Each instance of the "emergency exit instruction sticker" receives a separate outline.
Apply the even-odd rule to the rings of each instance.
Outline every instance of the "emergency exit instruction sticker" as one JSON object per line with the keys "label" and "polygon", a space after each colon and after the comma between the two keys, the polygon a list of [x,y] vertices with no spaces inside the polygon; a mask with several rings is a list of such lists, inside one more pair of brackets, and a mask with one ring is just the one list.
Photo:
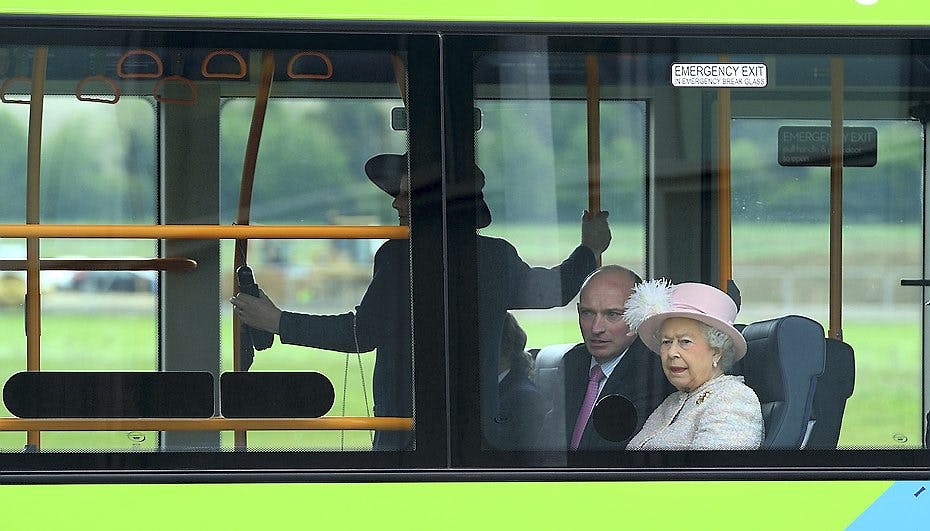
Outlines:
{"label": "emergency exit instruction sticker", "polygon": [[711,87],[734,88],[764,88],[767,84],[767,69],[765,64],[761,63],[677,63],[671,65],[671,77],[672,85],[676,87]]}

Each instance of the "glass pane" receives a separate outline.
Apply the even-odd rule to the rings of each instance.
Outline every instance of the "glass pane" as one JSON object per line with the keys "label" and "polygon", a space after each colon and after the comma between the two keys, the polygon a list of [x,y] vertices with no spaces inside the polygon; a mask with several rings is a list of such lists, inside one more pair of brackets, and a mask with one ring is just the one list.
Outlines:
{"label": "glass pane", "polygon": [[[477,133],[479,165],[489,177],[484,191],[494,220],[481,234],[505,239],[514,245],[527,263],[535,265],[552,265],[560,263],[579,243],[581,212],[588,208],[585,103],[574,101],[538,101],[514,99],[510,100],[478,100],[483,118],[483,129]],[[645,260],[644,200],[646,123],[646,106],[644,101],[610,101],[601,101],[601,208],[608,212],[612,238],[624,244],[610,246],[602,256],[602,263],[630,264],[632,268],[642,270]],[[577,317],[573,304],[547,311],[515,311],[524,327],[528,326],[528,348],[535,348],[559,342],[577,332]]]}
{"label": "glass pane", "polygon": [[[585,65],[584,54],[501,53],[484,55],[477,61],[476,106],[481,112],[481,128],[476,134],[476,159],[486,178],[483,191],[493,222],[479,231],[480,303],[482,339],[482,407],[495,413],[482,415],[495,421],[484,424],[484,439],[488,449],[526,449],[550,446],[538,437],[546,410],[536,385],[532,357],[541,347],[582,342],[575,304],[580,283],[597,265],[588,257],[598,254],[603,264],[619,264],[642,274],[645,267],[645,197],[647,138],[647,102],[618,97],[618,86],[614,82],[602,88],[608,96],[599,102],[599,185],[589,186],[586,101],[573,91],[583,87],[564,85],[562,65]],[[609,212],[608,222],[614,243],[601,255],[582,245],[582,212],[593,209],[599,196],[600,210]],[[522,344],[522,337],[510,327],[520,328],[526,336],[526,344],[509,354],[506,345],[516,336]],[[503,320],[503,333],[497,307],[512,310],[515,321]],[[516,273],[524,262],[538,268],[524,275]],[[492,366],[496,370],[497,380],[486,377]],[[505,254],[518,252],[511,263]],[[487,396],[497,394],[497,404]],[[501,278],[509,279],[498,288]],[[533,390],[524,396],[520,390]]]}
{"label": "glass pane", "polygon": [[[900,281],[925,275],[923,218],[925,107],[906,87],[927,86],[923,59],[902,55],[896,45],[870,55],[818,53],[765,39],[598,40],[598,53],[575,53],[591,43],[558,38],[526,38],[490,40],[500,50],[476,53],[475,102],[482,119],[476,134],[476,160],[486,178],[482,191],[495,221],[479,232],[511,243],[528,264],[557,265],[577,244],[577,212],[588,205],[588,170],[596,165],[587,141],[593,94],[598,98],[601,190],[614,238],[603,259],[676,284],[694,282],[727,290],[714,294],[737,305],[736,324],[745,326],[748,354],[709,373],[739,384],[754,415],[755,448],[913,449],[921,447],[924,427],[922,292]],[[585,289],[576,313],[568,296],[546,311],[523,309],[513,312],[528,337],[527,347],[537,370],[524,373],[529,387],[548,390],[532,399],[545,414],[527,429],[545,433],[553,415],[563,415],[556,449],[619,450],[627,446],[594,427],[583,405],[589,368],[606,365],[596,354],[585,326]],[[507,424],[514,425],[513,398],[504,385],[508,367],[494,364],[506,346],[487,339],[501,328],[492,311],[511,309],[494,280],[496,257],[483,252],[478,239],[480,282],[482,450],[466,458],[480,463],[541,464],[492,450],[534,447],[532,442],[508,440]],[[666,356],[653,354],[645,345],[656,338],[640,337],[643,364],[620,372],[631,382],[651,382],[655,376],[670,388],[630,420],[640,442],[667,428],[676,433],[674,400],[687,404],[693,388],[678,385]],[[831,302],[831,208],[830,115],[842,107],[845,138],[841,222],[836,226],[842,255],[835,255],[834,296]],[[702,458],[584,452],[576,461],[586,464],[668,466],[706,463]],[[797,413],[788,438],[780,423],[784,407]],[[656,449],[706,449],[679,432],[684,443]],[[579,287],[562,275],[561,286],[575,297]],[[629,355],[614,353],[617,368],[629,366]],[[767,458],[762,451],[737,457],[746,462]],[[545,463],[567,465],[575,459],[566,454]],[[629,400],[639,387],[632,385],[617,393]],[[606,399],[607,384],[597,385],[595,396]],[[709,448],[729,449],[724,442],[711,440]],[[483,294],[485,284],[496,286],[495,295]]]}
{"label": "glass pane", "polygon": [[[157,222],[156,113],[151,97],[126,96],[113,106],[79,101],[72,96],[48,95],[44,102],[40,198],[40,220],[44,223],[79,224],[151,224]],[[47,371],[152,371],[158,369],[158,275],[152,271],[70,270],[66,266],[40,272],[42,318],[40,368]],[[3,186],[12,193],[4,194],[4,206],[0,211],[3,223],[24,223],[26,214],[26,172],[29,107],[24,105],[0,106],[0,120],[5,121]],[[0,322],[5,340],[0,347],[0,377],[5,381],[15,373],[26,369],[27,352],[24,317],[25,271],[6,271]],[[157,244],[151,240],[46,238],[40,242],[41,259],[79,260],[97,258],[135,259],[157,257]],[[96,432],[49,432],[40,435],[43,450],[135,450],[157,448],[158,432],[124,431]],[[26,240],[4,239],[0,253],[4,259],[26,259]],[[0,432],[0,447],[5,451],[22,451],[27,441],[23,432]],[[12,416],[4,404],[0,406],[4,417]]]}
{"label": "glass pane", "polygon": [[[313,319],[314,335],[290,339],[309,345],[283,344],[279,337],[270,349],[256,352],[250,371],[316,371],[328,377],[335,389],[335,402],[327,417],[411,416],[412,412],[412,371],[408,324],[393,330],[392,323],[410,322],[409,292],[398,292],[409,278],[409,267],[393,262],[409,263],[405,243],[380,239],[334,239],[262,239],[249,242],[248,261],[262,290],[283,310],[302,314],[301,327]],[[253,193],[251,219],[256,225],[389,226],[399,223],[391,198],[366,176],[366,163],[379,153],[403,154],[406,150],[406,131],[392,128],[392,109],[404,108],[401,98],[326,98],[306,95],[271,99],[268,105]],[[247,441],[248,449],[329,450],[413,449],[413,442],[406,433],[380,432],[377,442],[373,431],[357,430],[249,431]],[[221,194],[221,219],[231,224],[236,218],[242,163],[254,101],[247,99],[230,99],[223,102],[220,118]],[[221,256],[223,288],[221,295],[222,369],[231,371],[233,351],[231,309],[226,301],[231,296],[235,250],[232,242],[223,242]],[[388,61],[387,54],[370,58],[369,67]],[[233,433],[223,434],[223,448],[233,447]],[[375,258],[391,266],[376,271]],[[354,311],[358,318],[355,338],[352,315]],[[380,314],[388,319],[379,323],[370,322]]]}
{"label": "glass pane", "polygon": [[[874,128],[878,138],[877,164],[870,167],[845,167],[843,173],[843,206],[842,331],[844,341],[855,347],[856,375],[855,390],[847,404],[838,446],[848,448],[904,448],[921,446],[921,367],[920,290],[899,285],[902,278],[920,278],[921,254],[922,127],[914,120],[846,120],[844,127]],[[795,313],[811,317],[829,329],[829,271],[830,169],[825,167],[778,165],[778,130],[783,127],[829,127],[829,121],[761,119],[735,119],[732,127],[733,199],[733,274],[742,291],[744,321],[749,322],[774,315]]]}
{"label": "glass pane", "polygon": [[[74,450],[86,451],[365,450],[413,449],[413,373],[409,238],[410,204],[406,177],[407,126],[397,118],[404,106],[389,51],[196,48],[169,45],[163,48],[50,47],[48,56],[41,150],[41,223],[72,226],[73,234],[110,225],[169,225],[189,232],[176,238],[124,238],[118,226],[102,238],[41,238],[41,340],[40,370],[14,378],[27,364],[24,311],[25,272],[26,240],[5,238],[2,244],[3,292],[0,324],[8,339],[0,347],[0,376],[12,390],[4,407],[0,449],[7,452]],[[252,238],[246,259],[263,291],[288,313],[271,348],[254,352],[254,365],[240,365],[242,379],[224,378],[250,349],[257,332],[233,324],[234,264],[245,262],[246,252],[226,235],[218,239],[212,228],[242,224],[244,161],[255,126],[262,126],[251,195],[248,223],[304,232],[298,237]],[[6,188],[0,222],[21,226],[26,216],[29,105],[0,105],[2,180]],[[4,95],[28,102],[31,83],[23,80],[42,49],[4,48],[3,74],[19,76]],[[261,70],[275,62],[272,96],[260,124],[254,111]],[[20,407],[33,380],[45,409]],[[192,386],[169,386],[188,375]],[[397,53],[399,76],[407,56]],[[333,403],[316,413],[328,393]],[[79,430],[94,423],[107,431]],[[69,418],[55,425],[48,416]],[[27,424],[38,429],[13,430]]]}

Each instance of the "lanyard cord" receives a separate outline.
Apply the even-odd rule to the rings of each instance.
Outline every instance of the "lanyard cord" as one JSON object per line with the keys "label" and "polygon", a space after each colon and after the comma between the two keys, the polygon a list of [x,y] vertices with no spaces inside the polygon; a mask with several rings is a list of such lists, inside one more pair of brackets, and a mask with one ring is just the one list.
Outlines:
{"label": "lanyard cord", "polygon": [[[353,313],[352,329],[355,346],[355,352],[359,370],[362,393],[364,398],[366,415],[370,417],[372,415],[366,387],[366,382],[357,333],[357,325],[356,314]],[[346,402],[348,382],[349,355],[345,356],[342,403],[342,416],[345,417],[346,411]],[[340,446],[341,450],[345,450],[345,430],[340,430]],[[369,432],[372,443],[373,443],[373,432]]]}

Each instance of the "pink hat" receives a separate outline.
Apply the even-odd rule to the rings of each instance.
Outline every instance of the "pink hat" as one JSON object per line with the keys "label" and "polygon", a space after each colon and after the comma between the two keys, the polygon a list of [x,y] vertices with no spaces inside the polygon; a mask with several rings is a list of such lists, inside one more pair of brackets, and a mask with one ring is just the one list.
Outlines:
{"label": "pink hat", "polygon": [[734,328],[733,323],[738,311],[736,304],[726,293],[709,285],[698,283],[686,283],[671,285],[665,278],[640,283],[634,289],[625,306],[623,317],[632,331],[637,332],[645,345],[654,352],[658,353],[660,346],[656,333],[666,319],[676,317],[690,318],[706,324],[728,335],[734,343],[737,361],[746,354],[747,346],[745,339],[739,331]]}

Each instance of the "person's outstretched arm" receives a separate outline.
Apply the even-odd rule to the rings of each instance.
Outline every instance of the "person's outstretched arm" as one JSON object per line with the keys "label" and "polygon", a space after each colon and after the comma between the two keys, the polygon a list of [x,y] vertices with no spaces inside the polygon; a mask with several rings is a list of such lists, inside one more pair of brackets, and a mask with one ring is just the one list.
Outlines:
{"label": "person's outstretched arm", "polygon": [[506,284],[511,288],[508,307],[514,309],[542,309],[566,305],[576,296],[584,279],[597,267],[597,256],[605,250],[610,243],[611,235],[607,220],[608,212],[589,213],[585,211],[582,217],[581,236],[581,243],[560,265],[550,268],[529,266],[517,254],[516,250],[508,244],[510,256],[508,270],[504,274],[512,280]]}
{"label": "person's outstretched arm", "polygon": [[409,302],[395,304],[398,297],[409,301],[409,293],[403,287],[409,275],[407,267],[406,242],[390,241],[380,248],[375,257],[373,278],[355,311],[336,315],[319,315],[282,311],[263,293],[259,299],[245,294],[239,294],[230,299],[243,323],[279,334],[282,343],[299,345],[343,352],[368,352],[378,347],[385,333],[400,333],[394,330],[386,330],[386,323],[395,322],[391,314],[395,308],[409,308]]}

